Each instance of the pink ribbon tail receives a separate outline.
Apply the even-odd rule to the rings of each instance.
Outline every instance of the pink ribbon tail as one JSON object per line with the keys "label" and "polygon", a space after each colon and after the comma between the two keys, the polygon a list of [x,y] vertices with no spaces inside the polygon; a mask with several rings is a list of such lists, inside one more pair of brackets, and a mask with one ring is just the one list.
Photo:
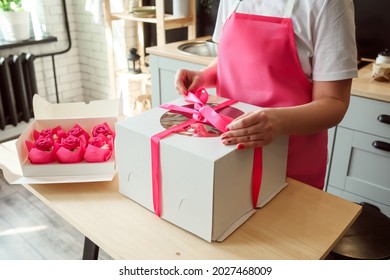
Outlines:
{"label": "pink ribbon tail", "polygon": [[162,207],[161,194],[161,175],[160,152],[160,140],[166,137],[174,132],[179,131],[188,126],[196,122],[193,118],[183,123],[170,128],[159,133],[151,137],[151,150],[152,180],[153,205],[155,214],[161,218]]}
{"label": "pink ribbon tail", "polygon": [[154,211],[156,215],[160,217],[161,215],[161,178],[160,155],[160,138],[156,135],[151,138],[151,144],[152,158],[151,156],[152,164],[152,183],[153,203]]}
{"label": "pink ribbon tail", "polygon": [[151,137],[151,156],[152,178],[153,205],[155,214],[160,217],[162,213],[162,201],[161,197],[162,191],[161,180],[162,180],[160,156],[160,140],[175,132],[181,131],[186,127],[192,124],[199,122],[199,119],[209,123],[222,132],[226,132],[226,127],[232,120],[231,118],[217,113],[217,111],[237,102],[234,100],[228,100],[212,108],[206,104],[208,97],[206,90],[200,88],[195,94],[189,93],[185,99],[186,101],[194,104],[194,109],[170,104],[166,104],[159,106],[171,111],[177,112],[187,116],[190,115],[194,116],[187,121],[156,134]]}
{"label": "pink ribbon tail", "polygon": [[262,177],[262,169],[263,171],[262,164],[262,147],[259,147],[254,149],[254,155],[252,173],[252,194],[253,208],[256,208],[257,206],[258,199],[260,192]]}

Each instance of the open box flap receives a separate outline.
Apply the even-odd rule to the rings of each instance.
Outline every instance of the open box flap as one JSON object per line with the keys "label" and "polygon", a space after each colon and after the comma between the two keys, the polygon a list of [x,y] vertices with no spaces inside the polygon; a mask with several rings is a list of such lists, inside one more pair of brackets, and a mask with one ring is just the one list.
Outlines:
{"label": "open box flap", "polygon": [[98,100],[89,102],[88,104],[84,102],[64,103],[54,104],[49,102],[37,94],[33,95],[33,101],[34,115],[35,119],[53,119],[76,118],[103,117],[119,117],[123,116],[123,107],[122,94],[118,99]]}

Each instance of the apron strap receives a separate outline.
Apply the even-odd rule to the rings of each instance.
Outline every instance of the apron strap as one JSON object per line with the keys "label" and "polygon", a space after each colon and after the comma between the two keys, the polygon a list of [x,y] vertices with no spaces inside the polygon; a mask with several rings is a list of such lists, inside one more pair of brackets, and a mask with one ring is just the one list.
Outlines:
{"label": "apron strap", "polygon": [[228,18],[230,18],[233,13],[235,13],[239,6],[242,0],[236,0],[238,1],[234,4],[232,6],[230,10]]}
{"label": "apron strap", "polygon": [[[286,5],[284,13],[283,18],[291,18],[292,12],[295,4],[295,0],[288,0],[288,1]],[[233,13],[237,10],[242,0],[237,0],[237,2],[236,3],[232,5],[231,10],[228,17],[229,19]]]}
{"label": "apron strap", "polygon": [[284,18],[291,18],[292,13],[295,2],[295,0],[288,0],[283,17]]}

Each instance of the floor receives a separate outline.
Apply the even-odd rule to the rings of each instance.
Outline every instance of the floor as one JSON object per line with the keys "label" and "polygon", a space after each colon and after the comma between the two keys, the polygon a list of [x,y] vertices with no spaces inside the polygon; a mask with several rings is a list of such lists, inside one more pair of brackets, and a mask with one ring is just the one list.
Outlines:
{"label": "floor", "polygon": [[[84,236],[27,190],[23,186],[17,185],[9,185],[3,177],[2,171],[0,169],[0,260],[80,260],[82,257],[84,241]],[[99,256],[99,260],[108,260],[113,258],[100,249]]]}

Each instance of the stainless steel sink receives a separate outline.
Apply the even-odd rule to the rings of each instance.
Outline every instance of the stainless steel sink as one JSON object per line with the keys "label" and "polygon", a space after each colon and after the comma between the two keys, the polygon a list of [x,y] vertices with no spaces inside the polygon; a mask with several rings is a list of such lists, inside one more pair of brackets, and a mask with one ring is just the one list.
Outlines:
{"label": "stainless steel sink", "polygon": [[178,49],[183,52],[195,55],[210,57],[215,57],[217,56],[216,45],[215,43],[211,43],[207,41],[194,41],[192,42],[184,43],[178,46]]}

